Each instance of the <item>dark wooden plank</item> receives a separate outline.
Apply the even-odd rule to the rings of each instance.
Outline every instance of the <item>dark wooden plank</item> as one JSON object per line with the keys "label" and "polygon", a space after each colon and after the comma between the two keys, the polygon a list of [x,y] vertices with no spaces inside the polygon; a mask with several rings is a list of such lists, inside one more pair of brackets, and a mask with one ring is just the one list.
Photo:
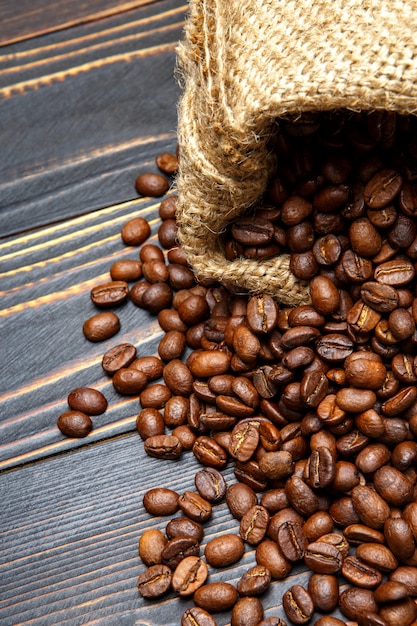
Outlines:
{"label": "dark wooden plank", "polygon": [[3,152],[0,164],[0,237],[54,222],[132,198],[133,183],[139,166],[152,165],[158,142],[164,147],[175,148],[176,106],[179,89],[174,76],[175,48],[181,35],[186,5],[178,0],[167,0],[129,12],[129,19],[123,24],[100,20],[101,27],[75,28],[58,42],[50,43],[47,37],[19,56],[13,46],[0,56],[0,94],[2,114],[0,118]]}
{"label": "dark wooden plank", "polygon": [[[28,624],[32,626],[66,625],[149,624],[153,626],[178,626],[182,612],[192,604],[192,599],[179,600],[173,593],[156,602],[143,601],[136,589],[136,577],[144,568],[137,555],[137,542],[142,532],[149,527],[164,529],[169,518],[151,518],[144,510],[141,503],[146,490],[157,485],[169,485],[178,492],[194,488],[193,477],[198,466],[190,452],[179,463],[145,458],[139,437],[132,434],[23,467],[0,475],[2,547],[1,555],[0,622],[5,625]],[[281,605],[282,592],[294,583],[306,584],[309,575],[296,566],[287,580],[274,582],[263,600],[267,615],[284,615]],[[223,532],[238,532],[238,521],[232,518],[225,504],[215,506],[212,519],[207,522],[201,552],[209,539]],[[235,584],[246,569],[255,563],[255,549],[248,545],[241,563],[223,570],[211,569],[210,582],[225,580]],[[219,626],[230,624],[230,612],[215,617]],[[224,473],[229,485],[235,480],[230,466]]]}
{"label": "dark wooden plank", "polygon": [[90,0],[86,3],[79,0],[68,0],[64,2],[55,2],[52,7],[50,0],[29,0],[17,2],[13,0],[3,0],[0,4],[0,45],[5,45],[35,37],[90,21],[102,19],[109,16],[129,11],[142,5],[152,2],[152,0],[134,0],[128,1],[118,0]]}

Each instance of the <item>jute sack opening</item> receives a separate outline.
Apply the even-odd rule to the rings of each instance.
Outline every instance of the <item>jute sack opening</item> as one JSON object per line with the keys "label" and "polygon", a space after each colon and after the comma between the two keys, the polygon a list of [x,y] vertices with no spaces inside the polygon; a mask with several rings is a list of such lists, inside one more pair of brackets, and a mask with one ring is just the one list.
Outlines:
{"label": "jute sack opening", "polygon": [[178,128],[180,151],[180,172],[177,180],[179,240],[198,278],[210,277],[253,293],[266,291],[287,306],[309,301],[308,284],[298,280],[290,272],[288,254],[265,261],[241,259],[226,261],[219,236],[229,222],[255,205],[263,195],[274,164],[268,149],[268,142],[277,118],[309,111],[326,111],[336,109],[395,111],[404,114],[417,113],[417,8],[414,0],[190,0],[190,13],[178,51],[178,65],[183,87],[179,108]]}

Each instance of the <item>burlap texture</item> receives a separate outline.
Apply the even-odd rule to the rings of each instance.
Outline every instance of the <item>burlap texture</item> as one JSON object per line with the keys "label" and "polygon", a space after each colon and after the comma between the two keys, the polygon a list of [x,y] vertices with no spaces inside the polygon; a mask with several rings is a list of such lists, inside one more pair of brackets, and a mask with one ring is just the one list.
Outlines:
{"label": "burlap texture", "polygon": [[266,261],[240,259],[226,261],[219,235],[233,218],[255,205],[264,192],[273,165],[267,144],[277,118],[287,114],[338,109],[366,110],[381,109],[408,114],[417,112],[417,8],[415,0],[190,0],[190,13],[178,51],[178,67],[184,86],[179,105],[178,129],[180,150],[180,172],[177,180],[179,240],[198,277],[211,277],[229,284],[235,284],[250,292],[265,292],[273,295],[284,304],[295,305],[309,300],[308,285],[296,279],[289,270],[289,256],[285,255]]}

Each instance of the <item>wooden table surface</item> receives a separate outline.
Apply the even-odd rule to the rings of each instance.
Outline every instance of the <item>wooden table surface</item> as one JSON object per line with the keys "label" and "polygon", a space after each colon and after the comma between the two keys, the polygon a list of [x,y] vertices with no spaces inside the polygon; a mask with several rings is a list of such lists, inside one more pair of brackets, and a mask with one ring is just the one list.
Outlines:
{"label": "wooden table surface", "polygon": [[[104,350],[124,340],[136,344],[139,354],[154,354],[161,334],[157,321],[130,303],[118,311],[123,326],[116,339],[94,345],[83,337],[82,322],[96,311],[89,298],[90,287],[108,279],[110,265],[117,259],[137,257],[137,250],[122,245],[119,229],[133,215],[150,219],[153,243],[156,239],[159,200],[138,198],[134,188],[135,177],[143,171],[156,171],[155,155],[176,148],[176,104],[180,90],[174,77],[176,44],[181,36],[187,6],[183,0],[133,1],[102,0],[55,2],[44,0],[4,1],[0,7],[0,257],[1,323],[0,430],[0,624],[4,625],[180,625],[182,611],[193,603],[170,594],[160,602],[145,602],[136,591],[136,578],[144,568],[137,555],[138,538],[147,527],[165,528],[166,518],[151,518],[141,505],[144,492],[154,486],[169,486],[180,492],[193,488],[197,464],[190,453],[176,463],[147,458],[135,427],[138,399],[118,396],[100,366]],[[66,395],[77,386],[91,386],[104,392],[110,404],[106,413],[94,419],[94,431],[84,440],[65,439],[56,426],[57,416],[67,408]],[[266,614],[284,616],[281,604],[282,591],[294,582],[307,583],[308,574],[300,572],[284,583],[274,583],[264,598]],[[221,531],[239,529],[223,503],[216,507],[202,545]],[[255,563],[254,550],[247,547],[242,563],[230,569],[213,571],[209,579],[236,582],[244,570]],[[216,616],[218,624],[230,624],[230,613]],[[231,467],[224,472],[229,485],[234,479]]]}

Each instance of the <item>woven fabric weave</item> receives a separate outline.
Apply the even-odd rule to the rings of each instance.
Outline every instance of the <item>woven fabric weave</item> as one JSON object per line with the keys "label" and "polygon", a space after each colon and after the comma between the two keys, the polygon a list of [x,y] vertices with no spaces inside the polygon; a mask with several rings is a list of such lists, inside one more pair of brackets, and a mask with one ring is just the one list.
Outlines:
{"label": "woven fabric weave", "polygon": [[191,0],[189,18],[178,51],[178,64],[184,88],[179,105],[178,128],[180,151],[180,172],[177,180],[179,240],[197,277],[211,277],[251,292],[268,292],[284,304],[295,305],[309,300],[308,284],[298,280],[290,272],[288,254],[266,261],[243,260],[226,261],[219,235],[230,221],[257,204],[264,192],[274,164],[267,145],[277,119],[288,114],[294,116],[304,112],[340,109],[357,110],[387,110],[405,114],[417,114],[417,14],[413,0],[248,0]]}

